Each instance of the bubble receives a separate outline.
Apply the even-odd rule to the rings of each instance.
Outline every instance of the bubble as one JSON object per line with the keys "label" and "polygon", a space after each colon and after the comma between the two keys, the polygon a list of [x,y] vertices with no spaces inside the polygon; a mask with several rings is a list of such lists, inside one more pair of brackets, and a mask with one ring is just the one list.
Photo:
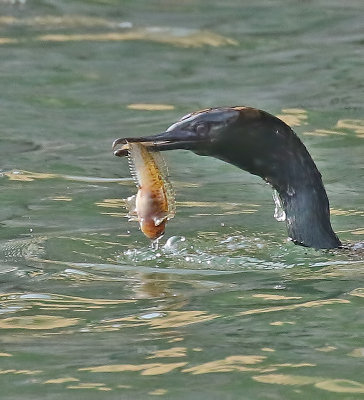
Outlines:
{"label": "bubble", "polygon": [[177,251],[179,248],[179,244],[185,242],[185,237],[181,236],[173,236],[168,239],[163,247],[164,250],[167,251],[172,251],[170,252]]}

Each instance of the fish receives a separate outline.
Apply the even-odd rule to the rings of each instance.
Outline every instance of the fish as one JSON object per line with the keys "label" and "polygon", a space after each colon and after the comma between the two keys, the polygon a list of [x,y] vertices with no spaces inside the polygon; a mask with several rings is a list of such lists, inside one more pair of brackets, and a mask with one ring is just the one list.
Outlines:
{"label": "fish", "polygon": [[131,143],[127,142],[123,147],[127,152],[130,172],[138,189],[137,194],[129,197],[125,201],[129,211],[128,216],[130,221],[138,221],[141,229],[145,236],[154,241],[164,235],[165,231],[166,222],[175,216],[175,194],[171,183],[169,180],[168,170],[165,162],[159,151],[154,150],[152,146],[147,146],[140,142]]}

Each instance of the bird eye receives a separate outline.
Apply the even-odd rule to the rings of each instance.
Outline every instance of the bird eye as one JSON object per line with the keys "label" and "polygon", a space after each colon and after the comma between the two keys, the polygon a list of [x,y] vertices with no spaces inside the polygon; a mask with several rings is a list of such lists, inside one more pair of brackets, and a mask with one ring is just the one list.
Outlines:
{"label": "bird eye", "polygon": [[209,128],[208,124],[204,123],[199,123],[199,124],[195,126],[195,132],[199,135],[206,135],[208,133],[209,129]]}

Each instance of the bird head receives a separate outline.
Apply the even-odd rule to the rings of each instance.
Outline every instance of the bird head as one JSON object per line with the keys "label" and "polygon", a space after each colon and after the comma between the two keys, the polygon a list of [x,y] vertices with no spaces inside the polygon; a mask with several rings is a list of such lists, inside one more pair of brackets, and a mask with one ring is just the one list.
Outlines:
{"label": "bird head", "polygon": [[281,169],[282,163],[296,155],[290,150],[300,146],[304,147],[292,130],[281,120],[263,111],[249,107],[223,107],[202,110],[188,114],[172,125],[164,132],[156,135],[141,137],[116,139],[113,144],[114,153],[117,157],[127,155],[128,143],[133,142],[142,142],[146,145],[158,151],[181,149],[191,150],[199,155],[212,156],[227,162],[269,181],[277,169]]}

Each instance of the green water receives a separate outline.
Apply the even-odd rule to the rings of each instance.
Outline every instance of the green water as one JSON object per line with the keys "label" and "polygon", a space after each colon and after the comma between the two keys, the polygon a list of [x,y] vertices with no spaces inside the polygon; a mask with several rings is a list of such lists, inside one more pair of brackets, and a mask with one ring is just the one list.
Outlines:
{"label": "green water", "polygon": [[360,399],[364,393],[363,303],[364,299],[363,250],[319,252],[287,243],[285,226],[273,219],[274,206],[270,188],[257,178],[216,160],[177,150],[166,155],[177,198],[177,215],[169,224],[159,250],[154,252],[135,224],[127,221],[121,200],[135,192],[126,161],[112,156],[111,143],[116,137],[157,133],[188,112],[217,105],[250,105],[277,114],[294,126],[321,170],[331,203],[333,227],[344,243],[357,247],[364,241],[363,176],[364,130],[363,107],[363,2],[358,0],[280,1],[119,1],[113,0],[73,1],[29,0],[24,3],[0,0],[0,145],[1,161],[0,222],[0,372],[1,398],[8,399],[170,399]]}

